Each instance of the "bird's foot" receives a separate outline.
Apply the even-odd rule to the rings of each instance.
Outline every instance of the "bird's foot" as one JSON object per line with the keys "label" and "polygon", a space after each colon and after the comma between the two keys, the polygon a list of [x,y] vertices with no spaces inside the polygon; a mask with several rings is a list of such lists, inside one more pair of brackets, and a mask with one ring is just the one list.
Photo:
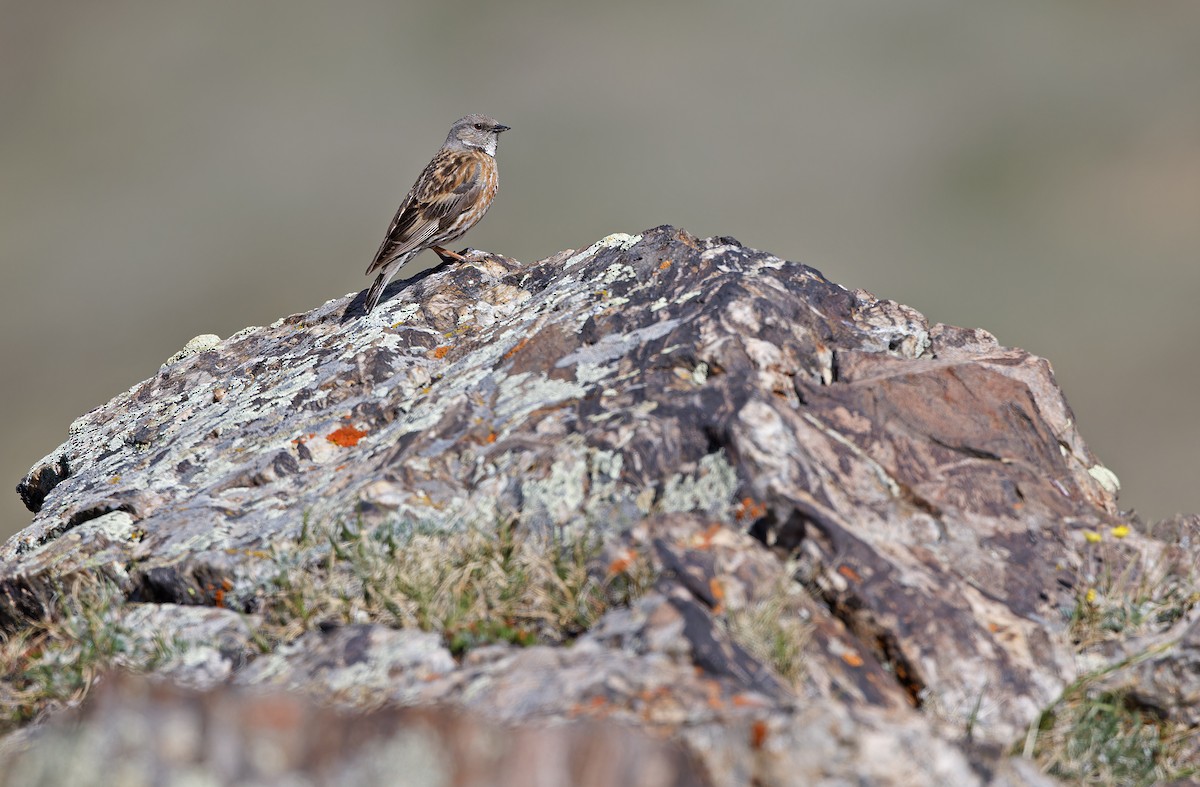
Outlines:
{"label": "bird's foot", "polygon": [[467,258],[460,253],[454,252],[440,246],[434,246],[430,247],[444,262],[448,262],[452,260],[462,262],[466,262]]}

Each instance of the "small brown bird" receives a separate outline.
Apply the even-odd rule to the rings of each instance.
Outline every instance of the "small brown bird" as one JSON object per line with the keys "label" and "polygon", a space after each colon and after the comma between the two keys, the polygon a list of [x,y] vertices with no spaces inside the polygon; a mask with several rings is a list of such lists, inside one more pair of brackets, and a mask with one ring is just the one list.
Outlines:
{"label": "small brown bird", "polygon": [[369,314],[377,304],[389,279],[405,264],[425,249],[432,249],[442,257],[463,260],[463,256],[441,247],[463,235],[483,218],[498,190],[498,173],[495,158],[499,134],[510,128],[487,116],[473,113],[453,123],[443,145],[421,174],[401,204],[377,253],[366,274],[378,273],[365,298],[364,311]]}

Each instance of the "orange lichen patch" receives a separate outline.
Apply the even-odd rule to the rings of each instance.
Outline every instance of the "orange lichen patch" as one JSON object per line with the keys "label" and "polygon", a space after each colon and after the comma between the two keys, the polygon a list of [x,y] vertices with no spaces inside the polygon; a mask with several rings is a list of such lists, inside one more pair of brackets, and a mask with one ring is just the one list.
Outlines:
{"label": "orange lichen patch", "polygon": [[529,343],[530,339],[528,336],[522,339],[502,356],[503,360],[508,360],[519,352]]}
{"label": "orange lichen patch", "polygon": [[713,709],[720,709],[724,707],[725,703],[722,697],[721,685],[717,681],[709,680],[705,682],[706,695],[706,700],[709,707]]}
{"label": "orange lichen patch", "polygon": [[610,563],[607,568],[607,574],[611,577],[625,572],[633,562],[636,555],[632,550],[627,550]]}
{"label": "orange lichen patch", "polygon": [[659,270],[662,271],[668,270],[672,264],[672,260],[663,260],[658,267]]}
{"label": "orange lichen patch", "polygon": [[489,431],[485,439],[486,444],[491,444],[495,443],[497,438],[497,434],[493,431],[489,430]]}
{"label": "orange lichen patch", "polygon": [[435,348],[431,353],[432,357],[439,360],[445,358],[450,349],[450,345],[443,345]]}
{"label": "orange lichen patch", "polygon": [[714,539],[722,529],[721,523],[713,523],[706,528],[704,532],[694,537],[692,544],[695,548],[702,551],[706,551],[711,548]]}
{"label": "orange lichen patch", "polygon": [[309,433],[309,434],[301,436],[292,440],[291,442],[298,445],[302,444],[315,437],[316,437],[316,433]]}
{"label": "orange lichen patch", "polygon": [[754,521],[759,519],[765,515],[767,511],[765,504],[755,500],[751,497],[747,496],[740,501],[734,510],[735,518],[739,521]]}
{"label": "orange lichen patch", "polygon": [[997,633],[1003,629],[1000,625],[990,621],[987,625],[988,630],[992,633]]}
{"label": "orange lichen patch", "polygon": [[859,667],[863,665],[864,661],[858,653],[852,650],[847,650],[841,654],[842,660],[851,667]]}
{"label": "orange lichen patch", "polygon": [[637,695],[638,699],[645,703],[651,703],[664,698],[670,694],[670,689],[666,686],[658,686],[652,689],[647,688],[639,691]]}
{"label": "orange lichen patch", "polygon": [[714,613],[720,613],[724,611],[724,606],[725,592],[721,583],[716,577],[709,580],[709,588],[715,603],[713,607]]}
{"label": "orange lichen patch", "polygon": [[585,715],[602,718],[608,715],[613,709],[606,698],[599,695],[591,697],[586,703],[575,703],[568,711],[568,717],[576,717],[581,715]]}
{"label": "orange lichen patch", "polygon": [[265,550],[257,549],[241,549],[229,548],[224,551],[230,555],[239,555],[262,559],[268,559],[274,557],[273,553]]}
{"label": "orange lichen patch", "polygon": [[768,736],[768,728],[766,722],[762,720],[757,720],[751,725],[750,736],[750,743],[753,749],[758,750],[764,746]]}
{"label": "orange lichen patch", "polygon": [[346,448],[355,446],[368,433],[349,425],[345,425],[326,436],[326,439],[338,446]]}
{"label": "orange lichen patch", "polygon": [[862,578],[853,568],[844,564],[838,567],[837,572],[844,577],[855,582],[861,582]]}
{"label": "orange lichen patch", "polygon": [[205,586],[205,592],[211,594],[213,600],[213,606],[224,609],[226,593],[234,588],[231,580],[226,578],[221,581],[219,586],[210,583]]}

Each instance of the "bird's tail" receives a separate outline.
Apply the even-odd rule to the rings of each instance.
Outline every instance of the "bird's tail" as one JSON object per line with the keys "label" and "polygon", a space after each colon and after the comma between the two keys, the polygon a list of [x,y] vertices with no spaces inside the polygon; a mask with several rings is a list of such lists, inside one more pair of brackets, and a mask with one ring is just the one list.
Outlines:
{"label": "bird's tail", "polygon": [[391,272],[385,270],[379,274],[369,289],[364,302],[364,314],[369,314],[375,307],[378,303],[391,276]]}

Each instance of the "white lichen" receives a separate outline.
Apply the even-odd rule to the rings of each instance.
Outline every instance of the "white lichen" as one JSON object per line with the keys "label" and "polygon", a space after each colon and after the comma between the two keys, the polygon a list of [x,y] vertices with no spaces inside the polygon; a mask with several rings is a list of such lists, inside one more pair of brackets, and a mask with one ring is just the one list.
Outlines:
{"label": "white lichen", "polygon": [[221,338],[215,334],[203,334],[195,337],[188,341],[182,349],[170,357],[163,365],[165,367],[191,356],[211,349],[221,342]]}
{"label": "white lichen", "polygon": [[1112,495],[1116,495],[1120,489],[1120,481],[1114,472],[1099,463],[1088,468],[1088,474],[1094,479],[1108,492]]}
{"label": "white lichen", "polygon": [[658,502],[658,508],[665,512],[702,512],[717,518],[726,518],[733,504],[738,484],[736,469],[726,460],[722,451],[702,457],[694,474],[673,475],[666,482]]}

